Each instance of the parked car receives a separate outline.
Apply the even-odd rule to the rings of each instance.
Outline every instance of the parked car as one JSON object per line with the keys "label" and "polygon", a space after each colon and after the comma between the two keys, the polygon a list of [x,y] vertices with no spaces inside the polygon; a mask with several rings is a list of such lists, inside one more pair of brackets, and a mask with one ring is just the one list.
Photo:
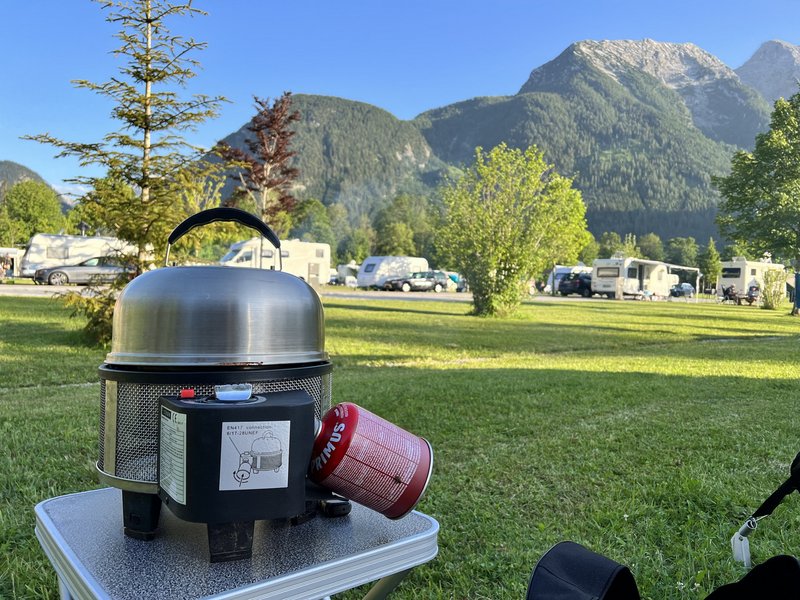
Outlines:
{"label": "parked car", "polygon": [[417,291],[427,291],[432,290],[437,293],[447,289],[449,278],[445,272],[441,271],[423,271],[412,273],[405,277],[387,279],[384,283],[383,290],[394,291],[399,290],[404,292]]}
{"label": "parked car", "polygon": [[34,281],[38,284],[61,285],[69,283],[79,284],[100,283],[108,283],[113,281],[122,274],[134,275],[134,267],[121,262],[119,258],[112,256],[90,258],[76,265],[64,265],[35,270]]}
{"label": "parked car", "polygon": [[674,297],[683,297],[692,298],[695,292],[695,288],[689,283],[684,282],[673,286],[670,290],[670,295]]}
{"label": "parked car", "polygon": [[569,273],[561,279],[558,285],[557,292],[564,296],[572,294],[579,294],[584,297],[592,297],[591,282],[591,275],[588,273]]}

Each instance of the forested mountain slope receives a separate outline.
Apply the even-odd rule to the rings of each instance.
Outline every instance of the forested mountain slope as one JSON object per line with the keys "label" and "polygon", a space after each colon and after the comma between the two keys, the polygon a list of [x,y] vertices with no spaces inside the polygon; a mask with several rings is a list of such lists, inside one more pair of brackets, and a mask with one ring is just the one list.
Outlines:
{"label": "forested mountain slope", "polygon": [[46,183],[39,174],[27,167],[12,161],[6,160],[0,160],[0,200],[3,197],[5,192],[18,182],[31,180]]}
{"label": "forested mountain slope", "polygon": [[[368,104],[332,97],[297,94],[292,96],[292,109],[300,112],[301,119],[293,128],[295,132],[290,148],[297,153],[295,164],[300,170],[299,185],[294,194],[301,198],[315,198],[326,204],[342,203],[353,221],[363,214],[372,215],[399,193],[428,194],[438,183],[449,167],[435,156],[426,140],[412,123],[400,120],[386,111]],[[245,126],[223,140],[233,146],[242,148],[249,133]]]}

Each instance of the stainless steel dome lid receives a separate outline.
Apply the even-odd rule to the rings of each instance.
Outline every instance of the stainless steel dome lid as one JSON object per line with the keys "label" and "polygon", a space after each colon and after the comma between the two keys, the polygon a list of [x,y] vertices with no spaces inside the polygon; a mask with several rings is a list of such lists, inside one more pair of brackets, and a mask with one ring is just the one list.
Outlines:
{"label": "stainless steel dome lid", "polygon": [[[215,266],[167,267],[144,273],[129,283],[118,297],[114,311],[111,350],[106,359],[107,364],[155,366],[246,366],[306,364],[329,360],[324,348],[324,315],[319,296],[306,282],[290,274],[272,270]],[[195,226],[219,220],[234,220],[262,231],[277,249],[281,245],[276,235],[256,217],[238,209],[220,208],[201,212],[178,226],[169,238],[169,245]]]}
{"label": "stainless steel dome lid", "polygon": [[128,284],[119,297],[114,310],[111,350],[105,359],[108,364],[131,365],[208,365],[231,366],[300,364],[328,360],[324,347],[324,320],[322,306],[315,291],[298,277],[277,271],[221,267],[169,267],[145,273]]}

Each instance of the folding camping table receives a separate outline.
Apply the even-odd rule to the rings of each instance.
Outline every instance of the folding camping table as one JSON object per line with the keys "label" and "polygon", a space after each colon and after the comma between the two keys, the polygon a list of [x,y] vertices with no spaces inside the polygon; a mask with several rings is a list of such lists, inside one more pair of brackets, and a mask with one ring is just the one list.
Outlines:
{"label": "folding camping table", "polygon": [[377,580],[365,597],[370,600],[385,598],[411,569],[434,558],[437,553],[438,523],[432,518],[416,511],[397,521],[392,521],[377,513],[354,503],[350,516],[331,518],[319,517],[295,526],[282,522],[256,521],[252,559],[213,564],[209,562],[205,525],[181,521],[166,508],[162,510],[159,533],[155,540],[147,542],[123,536],[121,492],[113,487],[47,499],[36,506],[36,536],[57,573],[62,600],[106,599],[123,600],[182,598],[307,600],[321,598]]}

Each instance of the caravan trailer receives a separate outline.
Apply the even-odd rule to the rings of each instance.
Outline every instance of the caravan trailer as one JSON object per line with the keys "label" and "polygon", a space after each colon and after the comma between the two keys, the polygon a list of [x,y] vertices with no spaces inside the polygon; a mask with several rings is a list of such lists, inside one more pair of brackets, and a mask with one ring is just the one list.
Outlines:
{"label": "caravan trailer", "polygon": [[[305,242],[298,239],[281,241],[281,252],[282,270],[298,277],[312,285],[320,285],[328,282],[330,275],[330,266],[331,254],[330,245],[325,243]],[[258,237],[238,242],[231,245],[229,252],[219,261],[223,266],[274,269],[280,268],[280,264],[275,253],[275,249],[267,242]],[[261,249],[261,257],[259,260],[259,249]]]}
{"label": "caravan trailer", "polygon": [[770,270],[784,271],[784,265],[770,262],[766,260],[750,261],[743,257],[733,257],[731,261],[722,261],[721,266],[721,272],[717,287],[717,294],[722,296],[724,290],[733,285],[739,294],[743,294],[752,286],[758,286],[762,291],[764,287],[764,273]]}
{"label": "caravan trailer", "polygon": [[678,277],[669,273],[668,264],[658,261],[620,256],[616,256],[606,259],[597,259],[593,262],[592,289],[593,293],[605,295],[610,298],[621,298],[626,295],[639,297],[644,296],[658,296],[665,297],[669,296],[671,286],[678,283]]}
{"label": "caravan trailer", "polygon": [[430,270],[427,259],[419,257],[399,256],[370,256],[364,260],[357,274],[357,287],[362,288],[382,288],[386,280],[390,278],[403,277],[413,272]]}
{"label": "caravan trailer", "polygon": [[20,276],[33,278],[35,270],[63,265],[75,265],[90,258],[135,253],[136,247],[124,241],[111,237],[62,235],[52,234],[36,234],[30,239],[25,252],[20,262]]}

